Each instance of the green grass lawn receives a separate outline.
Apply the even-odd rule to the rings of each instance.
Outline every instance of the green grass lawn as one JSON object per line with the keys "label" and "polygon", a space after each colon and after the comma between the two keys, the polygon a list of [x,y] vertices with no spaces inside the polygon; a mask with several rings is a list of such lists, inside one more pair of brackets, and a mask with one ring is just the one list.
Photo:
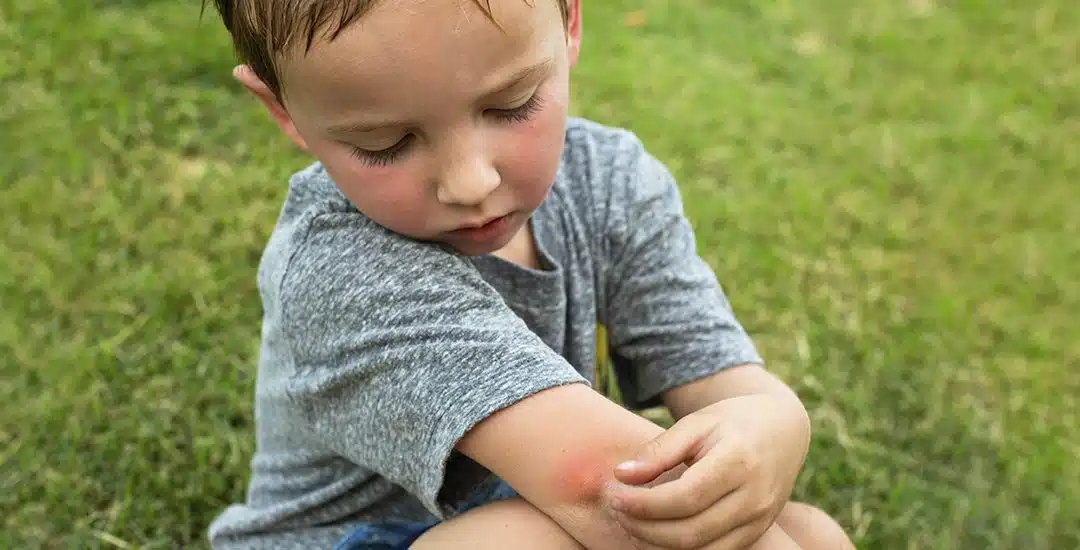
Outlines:
{"label": "green grass lawn", "polygon": [[[864,549],[1073,549],[1080,542],[1080,246],[1080,12],[1071,0],[904,1],[586,0],[585,55],[575,77],[576,111],[604,122],[631,126],[680,178],[701,245],[772,366],[802,393],[813,417],[816,439],[795,496],[819,504],[840,519]],[[231,58],[226,35],[212,12],[199,20],[199,2],[2,0],[0,6],[0,548],[166,548],[202,545],[207,524],[226,503],[242,498],[253,441],[250,405],[260,314],[254,270],[292,171],[306,164],[230,78]]]}

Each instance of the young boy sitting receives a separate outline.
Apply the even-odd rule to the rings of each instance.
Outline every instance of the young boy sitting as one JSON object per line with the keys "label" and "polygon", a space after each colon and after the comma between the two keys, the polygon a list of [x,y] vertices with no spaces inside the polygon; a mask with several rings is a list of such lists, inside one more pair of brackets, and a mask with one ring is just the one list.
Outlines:
{"label": "young boy sitting", "polygon": [[[567,116],[569,72],[580,54],[581,18],[578,0],[215,0],[243,63],[233,74],[266,108],[287,137],[319,162],[295,174],[257,273],[264,314],[255,406],[257,445],[246,502],[230,507],[209,528],[214,548],[711,549],[840,549],[852,547],[840,526],[814,507],[787,502],[810,441],[807,414],[795,393],[768,372],[706,263],[698,255],[674,180],[630,132]],[[664,404],[678,421],[668,431],[593,391],[598,323],[606,328],[620,387],[630,409]]]}

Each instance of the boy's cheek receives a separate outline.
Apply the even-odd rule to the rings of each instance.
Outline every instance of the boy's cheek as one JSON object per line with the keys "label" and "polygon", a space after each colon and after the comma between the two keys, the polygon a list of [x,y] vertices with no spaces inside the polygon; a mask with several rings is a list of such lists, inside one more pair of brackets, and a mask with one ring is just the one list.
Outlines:
{"label": "boy's cheek", "polygon": [[400,233],[413,236],[423,236],[429,229],[428,197],[420,176],[397,166],[377,167],[364,167],[348,153],[332,152],[322,160],[330,176],[338,185],[343,194],[358,208],[375,221]]}
{"label": "boy's cheek", "polygon": [[565,138],[565,119],[552,113],[544,113],[535,120],[520,124],[513,136],[503,142],[499,170],[504,180],[517,188],[517,193],[529,202],[538,202],[542,201],[557,171]]}

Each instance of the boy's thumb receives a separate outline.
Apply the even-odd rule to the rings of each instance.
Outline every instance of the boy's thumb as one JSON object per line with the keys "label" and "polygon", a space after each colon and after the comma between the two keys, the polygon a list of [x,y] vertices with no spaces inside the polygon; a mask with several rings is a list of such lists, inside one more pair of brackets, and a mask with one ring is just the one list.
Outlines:
{"label": "boy's thumb", "polygon": [[616,465],[614,474],[618,481],[631,485],[643,485],[651,482],[661,475],[685,462],[690,462],[696,454],[704,434],[700,433],[689,425],[676,425],[646,443],[629,459]]}

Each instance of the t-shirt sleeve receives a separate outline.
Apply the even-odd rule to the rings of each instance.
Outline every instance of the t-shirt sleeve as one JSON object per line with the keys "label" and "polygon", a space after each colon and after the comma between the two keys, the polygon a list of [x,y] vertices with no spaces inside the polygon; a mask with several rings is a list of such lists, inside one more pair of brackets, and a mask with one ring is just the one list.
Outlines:
{"label": "t-shirt sleeve", "polygon": [[609,335],[612,359],[623,397],[632,408],[658,406],[663,392],[730,367],[743,364],[763,364],[762,360],[751,339],[737,319],[712,269],[698,254],[693,229],[684,214],[679,189],[668,169],[636,143],[630,154],[625,147],[610,182],[606,242],[608,271],[605,283],[606,325]]}
{"label": "t-shirt sleeve", "polygon": [[330,450],[378,473],[412,493],[437,517],[445,517],[467,492],[485,479],[489,472],[452,449],[467,430],[496,411],[541,390],[584,380],[570,364],[536,337],[474,269],[468,259],[442,249],[370,229],[352,215],[336,214],[317,217],[289,267],[281,289],[283,322],[294,369],[288,383],[289,397],[305,411],[312,431]]}

